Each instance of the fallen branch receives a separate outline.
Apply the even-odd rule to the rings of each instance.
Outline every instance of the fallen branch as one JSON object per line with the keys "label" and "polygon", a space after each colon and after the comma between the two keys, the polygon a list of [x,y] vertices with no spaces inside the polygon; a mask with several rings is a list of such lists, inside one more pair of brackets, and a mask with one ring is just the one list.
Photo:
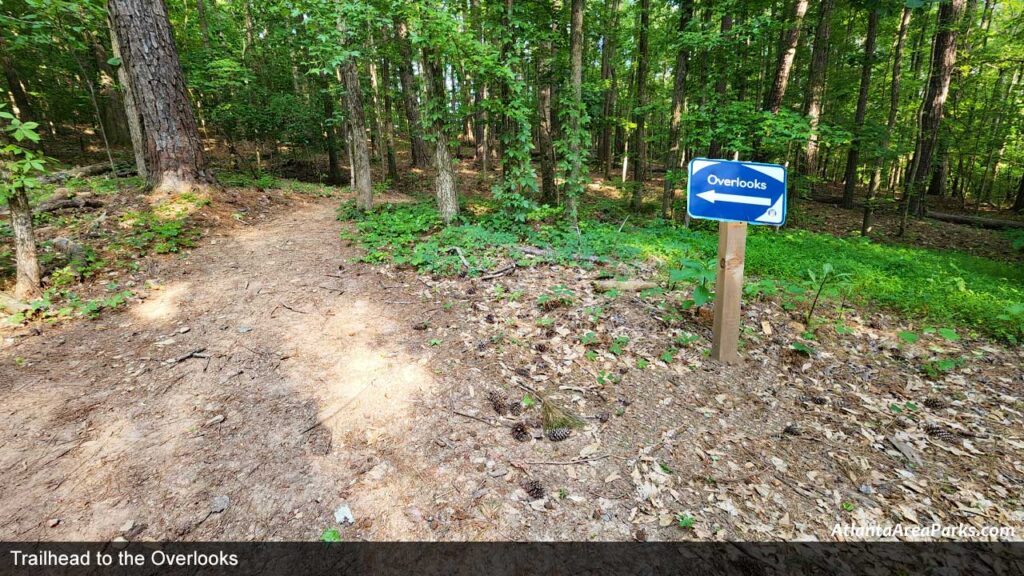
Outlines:
{"label": "fallen branch", "polygon": [[516,264],[512,263],[507,266],[494,271],[484,275],[480,277],[480,280],[488,280],[503,276],[512,272],[516,269]]}
{"label": "fallen branch", "polygon": [[611,454],[605,454],[589,457],[576,459],[568,461],[525,461],[522,463],[529,465],[571,465],[580,464],[603,459],[609,457]]}
{"label": "fallen branch", "polygon": [[453,410],[453,413],[460,416],[481,422],[493,427],[498,425],[490,421],[470,414],[455,410]]}
{"label": "fallen branch", "polygon": [[952,214],[938,212],[928,211],[926,217],[942,221],[958,224],[968,225],[982,228],[1000,230],[1009,228],[1018,229],[1024,229],[1024,221],[1006,220],[964,215]]}
{"label": "fallen branch", "polygon": [[203,348],[199,348],[175,358],[170,360],[169,364],[177,364],[189,359],[194,358],[209,358],[209,355],[203,353],[206,349],[204,346]]}
{"label": "fallen branch", "polygon": [[114,170],[109,162],[105,162],[97,164],[82,166],[57,172],[39,177],[38,180],[41,183],[56,183],[63,182],[69,179],[93,176],[103,174]]}
{"label": "fallen branch", "polygon": [[596,280],[592,282],[595,289],[604,292],[612,290],[616,290],[624,292],[631,291],[640,291],[659,287],[656,283],[648,281],[636,280],[627,280],[623,281],[615,280]]}
{"label": "fallen branch", "polygon": [[473,269],[472,268],[467,260],[464,255],[460,247],[454,246],[448,248],[448,252],[452,252],[452,251],[456,252],[467,272]]}

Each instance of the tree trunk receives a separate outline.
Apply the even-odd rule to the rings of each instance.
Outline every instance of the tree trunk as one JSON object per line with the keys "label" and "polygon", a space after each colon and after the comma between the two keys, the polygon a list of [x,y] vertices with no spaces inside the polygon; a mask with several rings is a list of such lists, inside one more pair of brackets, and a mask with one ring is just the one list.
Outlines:
{"label": "tree trunk", "polygon": [[570,157],[569,178],[571,187],[566,195],[568,221],[578,229],[578,196],[583,193],[582,182],[584,168],[583,155],[583,128],[580,116],[585,110],[582,100],[583,31],[585,4],[585,0],[572,0],[570,19],[570,89],[573,109],[570,119],[569,153]]}
{"label": "tree trunk", "polygon": [[103,45],[95,35],[90,35],[90,41],[96,65],[99,72],[99,91],[101,107],[101,118],[106,134],[108,142],[113,145],[122,145],[132,142],[124,105],[120,92],[117,89],[115,77],[116,73],[108,62],[109,58]]}
{"label": "tree trunk", "polygon": [[[727,53],[728,47],[719,48],[717,70],[718,75],[715,84],[715,106],[721,106],[727,101],[728,95],[727,87],[728,83],[728,77],[727,72],[730,68],[729,61],[732,55]],[[720,39],[724,43],[733,26],[733,18],[729,13],[722,15],[720,27]],[[722,146],[720,141],[715,137],[710,143],[708,153],[708,158],[717,158],[721,156],[722,152]]]}
{"label": "tree trunk", "polygon": [[610,178],[614,155],[613,142],[613,116],[615,109],[617,90],[617,78],[614,57],[616,43],[615,38],[618,25],[619,0],[608,0],[607,8],[608,12],[608,22],[603,33],[602,40],[601,78],[604,89],[601,122],[601,130],[598,141],[598,159],[606,179]]}
{"label": "tree trunk", "polygon": [[914,213],[922,213],[923,203],[919,202],[920,192],[931,173],[933,154],[942,120],[944,107],[949,91],[951,77],[956,58],[957,24],[965,6],[965,0],[951,0],[939,6],[937,26],[933,42],[932,58],[927,89],[919,113],[917,142],[910,172],[907,179],[906,190],[902,204],[898,235],[902,236],[906,229],[907,220],[912,204],[917,203],[914,209]]}
{"label": "tree trunk", "polygon": [[24,188],[20,186],[11,191],[8,201],[15,247],[16,275],[15,297],[24,300],[32,299],[41,295],[41,276],[36,251],[36,245],[32,223],[32,213],[28,197]]}
{"label": "tree trunk", "polygon": [[108,5],[112,28],[117,39],[133,96],[142,122],[149,182],[152,189],[159,193],[180,193],[195,189],[204,189],[216,182],[209,171],[186,88],[163,0],[109,0]]}
{"label": "tree trunk", "polygon": [[[686,83],[688,60],[689,53],[686,45],[680,44],[676,57],[672,98],[669,127],[668,146],[665,163],[666,169],[662,202],[662,216],[666,219],[671,219],[676,187],[680,182],[676,181],[674,171],[681,171],[685,164],[685,157],[681,132],[682,115],[686,91]],[[680,15],[677,29],[680,35],[685,32],[693,15],[693,0],[683,0],[680,6]]]}
{"label": "tree trunk", "polygon": [[351,135],[352,153],[353,188],[355,192],[357,208],[362,211],[368,211],[372,209],[373,194],[370,157],[367,139],[366,123],[362,100],[362,96],[358,73],[354,60],[350,58],[341,65],[340,72],[345,89],[348,114],[348,122]]}
{"label": "tree trunk", "polygon": [[394,22],[395,28],[395,38],[399,54],[398,68],[408,126],[412,160],[413,167],[424,168],[429,165],[431,157],[428,147],[421,135],[422,127],[420,123],[420,116],[416,85],[412,62],[412,50],[408,36],[408,29],[404,20],[396,18]]}
{"label": "tree trunk", "polygon": [[808,0],[795,0],[793,7],[793,14],[788,28],[783,32],[779,46],[778,59],[772,86],[765,99],[764,109],[775,115],[780,111],[788,84],[799,42],[802,24],[808,8]]}
{"label": "tree trunk", "polygon": [[[537,88],[538,137],[539,142],[541,187],[541,203],[553,206],[558,205],[558,196],[555,184],[555,156],[553,135],[551,102],[552,96],[552,66],[555,55],[551,41],[542,41],[539,47],[539,53],[536,60]],[[553,12],[553,6],[549,3],[545,3],[544,9]],[[556,26],[552,16],[550,26]]]}
{"label": "tree trunk", "polygon": [[[433,123],[433,132],[435,148],[433,156],[436,173],[435,180],[435,192],[440,216],[445,225],[449,225],[457,218],[459,211],[455,177],[448,142],[444,114],[437,114]],[[424,69],[433,105],[437,106],[440,110],[444,110],[446,99],[443,73],[443,69],[428,50],[424,49],[423,57]]]}
{"label": "tree trunk", "polygon": [[[894,48],[890,94],[890,104],[885,132],[883,138],[882,146],[883,151],[888,149],[892,133],[897,121],[900,101],[901,67],[904,46],[912,15],[912,9],[904,6]],[[862,236],[867,236],[872,231],[874,203],[880,184],[884,159],[880,157],[875,160],[873,173],[868,187],[861,230]]]}
{"label": "tree trunk", "polygon": [[642,207],[643,193],[643,184],[646,177],[646,133],[645,126],[646,114],[643,108],[647,105],[646,92],[648,61],[648,43],[650,0],[640,0],[639,7],[639,22],[637,58],[636,97],[636,108],[634,114],[634,152],[635,158],[633,168],[632,179],[635,183],[632,196],[632,209],[638,213]]}
{"label": "tree trunk", "polygon": [[130,136],[136,169],[138,176],[149,179],[146,164],[146,145],[142,127],[142,123],[131,87],[130,79],[122,58],[116,34],[114,33],[112,23],[109,22],[112,52],[114,57],[121,61],[121,65],[117,69],[117,77]]}
{"label": "tree trunk", "polygon": [[210,43],[208,23],[205,6],[205,0],[196,0],[198,16],[204,49],[210,50]]}
{"label": "tree trunk", "polygon": [[399,182],[400,176],[398,172],[395,154],[394,139],[394,121],[392,101],[390,88],[391,86],[388,61],[385,57],[382,61],[381,71],[383,82],[382,90],[383,96],[383,125],[385,132],[385,138],[388,179],[395,183]]}
{"label": "tree trunk", "polygon": [[824,97],[830,38],[832,12],[835,4],[835,0],[823,0],[819,6],[818,22],[813,46],[804,107],[804,112],[808,119],[811,132],[805,147],[802,168],[802,175],[816,177],[818,170],[818,153],[819,147],[817,129],[821,116]]}
{"label": "tree trunk", "polygon": [[325,141],[328,157],[329,170],[328,171],[328,182],[333,185],[341,185],[344,179],[342,175],[341,166],[339,159],[339,155],[335,119],[334,96],[325,85],[322,94],[323,101]]}
{"label": "tree trunk", "polygon": [[1012,208],[1013,212],[1024,212],[1024,173],[1022,173],[1016,194],[1016,198]]}
{"label": "tree trunk", "polygon": [[863,136],[862,132],[866,116],[872,69],[875,58],[875,47],[880,16],[880,9],[870,9],[864,48],[864,60],[862,67],[859,92],[855,115],[855,137],[848,153],[844,178],[843,207],[849,209],[853,208],[859,155]]}

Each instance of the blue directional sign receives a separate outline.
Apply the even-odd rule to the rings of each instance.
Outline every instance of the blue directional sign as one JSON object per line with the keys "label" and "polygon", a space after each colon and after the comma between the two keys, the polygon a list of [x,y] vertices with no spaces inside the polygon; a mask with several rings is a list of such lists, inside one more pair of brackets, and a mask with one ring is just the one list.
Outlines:
{"label": "blue directional sign", "polygon": [[689,169],[687,208],[688,214],[693,218],[767,225],[781,225],[785,223],[787,178],[786,169],[780,165],[697,158],[690,162]]}

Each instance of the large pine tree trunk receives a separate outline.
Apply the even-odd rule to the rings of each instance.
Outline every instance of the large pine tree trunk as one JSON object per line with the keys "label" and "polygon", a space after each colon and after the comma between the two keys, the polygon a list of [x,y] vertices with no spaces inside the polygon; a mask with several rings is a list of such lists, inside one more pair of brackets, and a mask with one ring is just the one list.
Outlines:
{"label": "large pine tree trunk", "polygon": [[341,65],[340,72],[345,89],[348,114],[348,121],[351,137],[352,153],[353,189],[355,193],[357,208],[362,211],[368,211],[372,208],[373,194],[371,169],[369,148],[367,140],[366,120],[362,102],[362,96],[358,73],[354,60],[350,58]]}
{"label": "large pine tree trunk", "polygon": [[[681,130],[683,108],[686,90],[686,83],[688,60],[689,54],[686,46],[681,43],[676,55],[674,75],[674,83],[670,115],[668,149],[665,162],[666,170],[662,202],[662,216],[666,219],[670,218],[674,201],[676,188],[679,183],[672,178],[674,171],[681,170],[685,164],[685,156],[682,143]],[[678,26],[678,31],[681,35],[686,30],[693,15],[693,0],[683,0],[680,6],[680,14]]]}
{"label": "large pine tree trunk", "polygon": [[[446,225],[450,225],[457,217],[459,212],[455,175],[452,165],[452,160],[449,149],[449,139],[446,131],[445,120],[442,114],[437,114],[433,124],[433,132],[435,148],[433,156],[436,173],[435,180],[435,193],[441,218]],[[430,96],[434,106],[438,106],[442,111],[445,107],[446,97],[442,68],[430,52],[424,48],[423,59]]]}
{"label": "large pine tree trunk", "polygon": [[431,156],[426,144],[422,137],[417,89],[412,64],[412,50],[405,21],[397,18],[394,20],[395,32],[395,38],[399,53],[398,69],[409,133],[412,161],[413,167],[424,168],[429,165]]}
{"label": "large pine tree trunk", "polygon": [[36,245],[32,223],[32,213],[28,197],[24,188],[18,187],[12,191],[8,201],[15,247],[16,273],[15,298],[26,300],[38,297],[41,293],[41,276],[36,251]]}
{"label": "large pine tree trunk", "polygon": [[639,23],[637,57],[636,92],[636,108],[634,114],[634,143],[633,148],[635,157],[633,167],[632,178],[634,185],[631,204],[634,211],[639,212],[642,206],[643,194],[643,184],[646,177],[646,114],[644,110],[647,104],[646,93],[648,62],[648,45],[650,6],[650,0],[640,0],[639,7]]}
{"label": "large pine tree trunk", "polygon": [[821,117],[824,98],[827,67],[830,44],[831,18],[835,0],[823,0],[819,6],[818,22],[816,30],[807,85],[805,95],[804,112],[808,119],[811,131],[804,150],[802,174],[806,176],[816,176],[819,168],[818,162],[819,140],[817,129]]}
{"label": "large pine tree trunk", "polygon": [[855,137],[848,153],[844,177],[843,208],[853,208],[854,202],[855,187],[857,182],[857,169],[861,144],[863,135],[863,128],[866,116],[872,69],[875,57],[875,49],[878,25],[880,17],[880,9],[870,9],[866,36],[864,44],[864,60],[862,67],[859,92],[855,115]]}
{"label": "large pine tree trunk", "polygon": [[964,10],[966,0],[951,0],[939,6],[936,32],[934,37],[929,81],[919,114],[917,142],[903,200],[898,235],[902,236],[906,229],[907,219],[913,203],[915,214],[924,209],[920,199],[924,186],[931,174],[933,156],[942,120],[945,102],[948,96],[951,78],[956,59],[957,25],[960,17]]}
{"label": "large pine tree trunk", "polygon": [[[890,104],[885,131],[881,148],[884,150],[888,148],[891,135],[897,121],[900,101],[901,69],[903,51],[913,11],[908,7],[904,7],[894,49],[890,90]],[[872,231],[873,221],[874,201],[879,190],[883,166],[883,158],[881,154],[875,161],[872,175],[868,187],[861,230],[862,236],[866,236]]]}
{"label": "large pine tree trunk", "polygon": [[111,28],[110,33],[113,56],[122,62],[117,69],[117,77],[130,136],[137,173],[141,178],[148,178],[148,171],[146,165],[146,149],[141,120],[131,87],[129,75],[124,65],[117,37],[113,30],[112,23],[109,23]]}
{"label": "large pine tree trunk", "polygon": [[116,37],[143,128],[149,185],[157,193],[179,193],[207,187],[216,182],[209,171],[182,73],[177,52],[163,0],[109,0],[108,5],[112,28]]}

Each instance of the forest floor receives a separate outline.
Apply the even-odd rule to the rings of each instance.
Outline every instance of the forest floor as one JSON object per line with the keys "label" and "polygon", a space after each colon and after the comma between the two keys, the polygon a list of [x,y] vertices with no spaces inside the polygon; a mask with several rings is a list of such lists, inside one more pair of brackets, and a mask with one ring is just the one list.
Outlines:
{"label": "forest floor", "polygon": [[[344,540],[513,540],[832,539],[834,525],[899,523],[1013,527],[1024,535],[1024,400],[1024,352],[972,334],[950,338],[931,331],[910,342],[899,337],[905,321],[884,312],[826,309],[829,318],[841,317],[843,330],[822,330],[809,354],[790,345],[808,327],[771,297],[744,302],[744,364],[724,367],[706,358],[711,319],[706,308],[671,320],[636,292],[608,293],[593,284],[608,271],[554,264],[520,267],[493,279],[436,277],[384,264],[360,263],[361,248],[339,238],[338,198],[311,198],[256,189],[233,189],[234,206],[217,199],[207,210],[216,217],[194,249],[145,259],[130,275],[138,290],[126,306],[91,320],[4,328],[0,361],[0,538],[11,540],[311,540],[332,529]],[[579,414],[584,424],[563,441],[549,441],[540,428],[539,398]],[[524,423],[527,437],[513,438],[514,424]]]}

